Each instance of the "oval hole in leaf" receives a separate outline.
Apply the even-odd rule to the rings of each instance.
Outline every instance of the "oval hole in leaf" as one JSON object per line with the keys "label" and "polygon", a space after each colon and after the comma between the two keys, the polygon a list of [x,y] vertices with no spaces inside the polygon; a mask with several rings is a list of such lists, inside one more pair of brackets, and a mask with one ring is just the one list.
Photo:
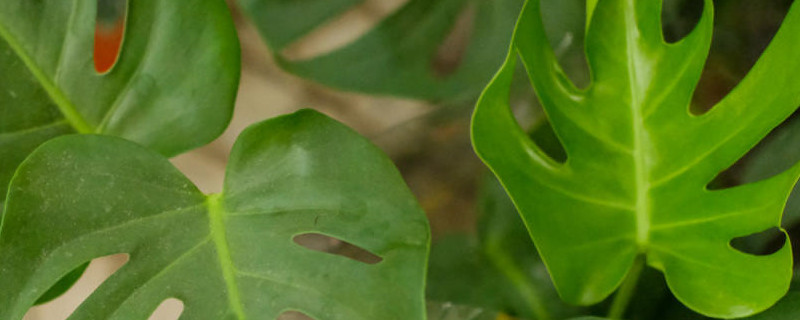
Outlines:
{"label": "oval hole in leaf", "polygon": [[287,311],[282,313],[278,316],[276,320],[315,320],[315,319],[301,312],[297,311]]}
{"label": "oval hole in leaf", "polygon": [[542,18],[548,41],[563,71],[576,87],[586,89],[590,83],[589,68],[585,52],[584,42],[585,38],[586,1],[580,0],[561,0],[557,1],[541,1]]}
{"label": "oval hole in leaf", "polygon": [[163,301],[154,311],[148,319],[149,320],[177,320],[180,316],[184,309],[184,305],[182,301],[175,298],[170,298]]}
{"label": "oval hole in leaf", "polygon": [[397,1],[366,0],[359,4],[354,6],[339,16],[310,32],[303,37],[287,46],[280,52],[283,57],[290,61],[298,61],[309,60],[335,51],[355,41],[370,31],[384,19],[405,4],[409,0]]}
{"label": "oval hole in leaf", "polygon": [[781,249],[785,245],[786,239],[785,235],[775,226],[764,231],[741,237],[734,238],[730,241],[730,245],[739,251],[754,255],[769,255],[774,253]]}
{"label": "oval hole in leaf", "polygon": [[747,74],[764,51],[776,33],[787,13],[792,1],[782,0],[778,1],[734,1],[716,2],[714,34],[708,59],[692,99],[691,110],[692,114],[701,115],[708,111],[732,90]]}
{"label": "oval hole in leaf", "polygon": [[468,3],[460,13],[450,32],[439,46],[434,57],[431,61],[431,68],[435,76],[443,78],[454,73],[460,65],[468,46],[474,29],[475,18],[477,11],[474,3]]}
{"label": "oval hole in leaf", "polygon": [[369,264],[376,264],[382,261],[382,258],[364,249],[342,240],[326,235],[318,233],[305,233],[293,237],[293,241],[297,244],[311,250],[339,255],[345,257],[361,262]]}
{"label": "oval hole in leaf", "polygon": [[89,263],[83,265],[72,271],[60,280],[47,291],[37,300],[36,305],[46,303],[53,300],[57,298],[63,294],[78,281],[88,267]]}
{"label": "oval hole in leaf", "polygon": [[94,41],[94,46],[93,55],[95,70],[100,74],[104,74],[110,71],[116,63],[119,57],[124,36],[128,4],[128,0],[97,0],[97,8]]}
{"label": "oval hole in leaf", "polygon": [[663,0],[661,16],[662,22],[662,33],[666,42],[670,43],[674,43],[682,39],[695,29],[702,15],[704,5],[703,1],[666,0]]}
{"label": "oval hole in leaf", "polygon": [[124,253],[106,256],[93,259],[79,280],[68,290],[64,294],[53,300],[47,303],[33,307],[26,314],[25,319],[37,319],[48,320],[65,319],[77,309],[81,303],[107,279],[129,261],[129,255]]}
{"label": "oval hole in leaf", "polygon": [[518,124],[523,131],[527,132],[532,141],[546,154],[555,162],[562,163],[566,161],[567,155],[564,148],[550,124],[549,120],[546,116],[534,91],[521,60],[518,59],[517,65],[518,67],[515,71],[509,98],[510,106]]}

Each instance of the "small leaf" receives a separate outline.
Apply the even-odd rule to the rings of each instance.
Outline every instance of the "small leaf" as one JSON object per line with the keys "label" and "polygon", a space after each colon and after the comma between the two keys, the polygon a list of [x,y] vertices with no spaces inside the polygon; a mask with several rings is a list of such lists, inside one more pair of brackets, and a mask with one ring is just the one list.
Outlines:
{"label": "small leaf", "polygon": [[[711,0],[706,0],[703,15],[694,31],[673,45],[664,42],[660,22],[661,1],[604,0],[596,3],[586,40],[587,58],[593,75],[588,89],[577,89],[564,74],[548,44],[543,27],[539,0],[529,0],[523,9],[506,62],[480,98],[473,117],[472,138],[477,153],[498,176],[518,208],[562,298],[576,304],[593,304],[606,298],[623,282],[637,255],[644,255],[648,265],[662,271],[673,294],[691,309],[706,315],[726,318],[747,316],[766,309],[787,292],[791,276],[791,247],[785,246],[772,255],[756,256],[737,251],[729,245],[729,240],[780,226],[781,213],[787,196],[800,173],[799,165],[768,179],[723,190],[707,190],[707,184],[720,172],[734,163],[800,105],[800,84],[795,77],[800,65],[795,53],[800,51],[800,4],[795,3],[765,53],[735,90],[705,115],[692,115],[688,106],[710,46],[713,10]],[[516,123],[508,107],[508,94],[517,54],[521,58],[553,128],[567,155],[564,164],[549,158]]]}
{"label": "small leaf", "polygon": [[[74,313],[70,319],[144,319],[166,298],[176,298],[184,304],[183,319],[273,319],[286,310],[296,310],[318,319],[424,319],[424,283],[429,237],[428,221],[390,160],[368,141],[340,123],[309,110],[255,124],[243,132],[233,147],[222,193],[205,196],[163,157],[131,142],[109,136],[73,135],[55,139],[42,145],[20,167],[12,182],[0,236],[0,319],[21,319],[33,302],[57,280],[86,261],[109,254],[128,253],[130,260],[98,288]],[[344,240],[384,259],[372,265],[328,253],[311,250],[292,241],[295,235],[317,233]]]}
{"label": "small leaf", "polygon": [[18,0],[5,0],[0,3],[0,151],[0,208],[6,196],[6,188],[16,167],[37,146],[51,138],[72,132],[109,134],[136,141],[167,156],[172,156],[207,143],[219,135],[229,122],[237,88],[239,72],[239,47],[233,23],[224,0],[205,1],[137,0],[129,6],[122,51],[116,64],[110,72],[101,75],[95,71],[93,53],[97,1],[59,0],[38,1]]}
{"label": "small leaf", "polygon": [[[436,100],[474,98],[503,60],[503,51],[497,49],[505,46],[510,37],[515,19],[522,4],[522,0],[412,0],[357,40],[332,52],[309,59],[296,61],[288,59],[282,54],[282,50],[324,23],[365,0],[315,0],[295,1],[273,0],[239,0],[242,9],[251,19],[273,52],[278,63],[286,70],[296,75],[336,88],[375,94],[386,94]],[[457,68],[453,73],[443,77],[435,75],[432,66],[437,50],[461,13],[469,6],[474,6],[474,25],[468,47]]]}

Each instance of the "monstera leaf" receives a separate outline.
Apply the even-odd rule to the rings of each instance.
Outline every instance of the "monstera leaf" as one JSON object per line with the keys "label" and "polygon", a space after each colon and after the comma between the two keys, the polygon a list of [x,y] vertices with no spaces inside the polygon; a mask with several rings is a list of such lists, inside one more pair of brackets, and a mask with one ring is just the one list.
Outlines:
{"label": "monstera leaf", "polygon": [[[512,32],[514,22],[523,0],[412,0],[357,40],[337,50],[306,60],[290,60],[281,52],[288,46],[323,24],[365,0],[314,0],[296,1],[274,0],[238,0],[245,13],[251,18],[261,35],[272,50],[276,60],[285,70],[302,77],[336,88],[375,94],[387,94],[438,100],[445,99],[474,98],[503,60],[504,52],[496,49],[505,46]],[[474,7],[472,12],[474,23],[469,44],[456,70],[448,75],[437,75],[432,66],[438,49],[459,16],[467,7]]]}
{"label": "monstera leaf", "polygon": [[[660,21],[661,1],[598,0],[587,29],[586,52],[593,78],[587,89],[576,88],[562,72],[545,38],[539,0],[529,0],[520,16],[508,58],[479,101],[473,117],[472,137],[475,150],[502,182],[520,212],[562,298],[572,303],[591,304],[607,298],[641,262],[662,271],[673,294],[692,310],[714,317],[743,317],[768,308],[787,292],[791,278],[791,249],[788,245],[771,255],[757,256],[738,251],[729,245],[732,239],[780,226],[783,205],[800,171],[798,166],[764,180],[723,190],[710,190],[705,186],[721,171],[733,164],[800,104],[799,60],[800,5],[795,2],[769,47],[744,80],[712,110],[699,116],[689,112],[690,98],[702,70],[712,36],[712,1],[705,1],[705,9],[695,30],[677,43],[664,43]],[[518,126],[508,106],[508,91],[518,55],[526,67],[532,83],[568,158],[562,163],[549,158]]]}
{"label": "monstera leaf", "polygon": [[6,196],[6,187],[15,169],[28,154],[44,141],[68,133],[98,133],[119,136],[144,144],[169,157],[204,144],[219,135],[229,122],[238,83],[239,69],[239,48],[232,20],[224,1],[180,1],[158,0],[130,1],[121,53],[113,69],[103,74],[96,73],[93,57],[97,1],[61,0],[32,1],[24,0],[5,0],[0,3],[0,207]]}
{"label": "monstera leaf", "polygon": [[[40,146],[19,168],[11,184],[0,239],[0,319],[21,319],[33,302],[58,279],[92,258],[126,252],[130,260],[98,288],[69,319],[144,319],[165,299],[176,298],[184,303],[183,319],[275,319],[282,311],[295,310],[319,319],[424,319],[424,283],[429,235],[427,220],[390,160],[369,142],[341,124],[310,110],[256,124],[243,132],[233,148],[222,193],[205,197],[163,157],[131,142],[111,136],[73,135],[55,139]],[[293,237],[310,233],[335,237],[365,249],[383,259],[372,265],[330,253],[311,250],[294,242]]]}

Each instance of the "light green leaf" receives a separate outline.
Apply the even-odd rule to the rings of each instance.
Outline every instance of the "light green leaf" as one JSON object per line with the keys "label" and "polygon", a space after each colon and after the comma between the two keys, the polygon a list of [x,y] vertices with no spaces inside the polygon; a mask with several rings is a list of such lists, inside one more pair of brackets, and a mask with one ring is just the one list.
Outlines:
{"label": "light green leaf", "polygon": [[[522,216],[562,298],[572,303],[591,304],[605,299],[622,283],[638,255],[644,255],[648,265],[662,271],[674,296],[693,310],[714,317],[742,317],[767,309],[787,292],[791,276],[791,249],[788,245],[772,255],[756,256],[737,251],[729,245],[730,240],[780,225],[781,213],[788,194],[800,173],[798,165],[772,178],[733,188],[710,191],[705,186],[721,171],[730,166],[800,105],[800,85],[795,76],[800,69],[796,53],[800,51],[800,5],[794,4],[770,46],[739,86],[707,114],[694,115],[689,112],[690,99],[703,67],[712,35],[712,1],[705,1],[705,9],[696,30],[675,44],[664,43],[659,21],[661,1],[606,0],[597,2],[585,43],[592,76],[591,85],[583,90],[573,86],[563,73],[547,43],[542,23],[539,0],[529,0],[522,12],[507,61],[480,98],[473,117],[472,137],[475,149],[506,187]],[[523,60],[532,83],[568,158],[563,164],[551,159],[520,129],[508,107],[508,92],[517,54]]]}
{"label": "light green leaf", "polygon": [[[272,51],[278,63],[286,70],[296,75],[336,88],[375,94],[387,94],[437,100],[474,98],[503,60],[504,52],[496,49],[504,47],[510,38],[514,21],[522,4],[522,0],[412,0],[355,41],[331,52],[306,60],[290,60],[283,55],[282,50],[321,25],[364,1],[362,0],[316,0],[296,1],[274,0],[238,0],[242,9],[249,16]],[[432,68],[437,50],[453,26],[460,13],[472,6],[474,23],[468,46],[456,70],[449,74],[437,75]]]}
{"label": "light green leaf", "polygon": [[119,136],[141,143],[167,156],[171,156],[207,143],[220,134],[229,122],[239,79],[239,47],[234,27],[225,2],[220,0],[202,1],[138,0],[130,2],[124,39],[119,60],[110,72],[101,75],[94,70],[93,49],[97,1],[61,0],[30,1],[26,0],[3,0],[0,7],[0,207],[5,198],[7,185],[18,164],[34,149],[44,141],[68,133],[99,133]]}
{"label": "light green leaf", "polygon": [[[243,132],[232,150],[222,193],[205,197],[163,157],[131,142],[108,136],[65,136],[43,144],[20,166],[11,184],[0,240],[0,319],[19,319],[39,296],[65,274],[92,258],[127,252],[131,259],[97,289],[70,319],[144,319],[165,299],[175,297],[184,303],[183,319],[275,319],[282,311],[297,310],[319,319],[424,319],[424,283],[429,237],[428,221],[390,160],[364,138],[329,118],[312,111],[303,111],[256,124]],[[383,258],[381,262],[370,264],[306,248],[292,241],[295,236],[310,233],[323,234],[349,242]]]}

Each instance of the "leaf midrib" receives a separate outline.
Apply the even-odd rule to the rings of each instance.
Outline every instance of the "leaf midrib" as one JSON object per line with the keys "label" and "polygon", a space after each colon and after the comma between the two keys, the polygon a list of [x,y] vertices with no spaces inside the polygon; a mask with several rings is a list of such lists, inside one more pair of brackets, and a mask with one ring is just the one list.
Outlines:
{"label": "leaf midrib", "polygon": [[22,61],[31,73],[36,79],[72,127],[79,133],[90,133],[94,132],[93,127],[84,119],[75,106],[55,84],[48,77],[41,68],[24,49],[21,44],[6,28],[1,22],[0,25],[0,38],[6,41],[13,51]]}
{"label": "leaf midrib", "polygon": [[645,158],[646,132],[643,121],[642,108],[642,99],[639,91],[635,49],[633,45],[637,42],[638,32],[633,0],[628,0],[625,7],[626,43],[629,88],[631,96],[630,104],[632,115],[633,147],[631,153],[634,159],[636,197],[635,204],[637,244],[640,250],[645,248],[649,239],[650,225],[649,174]]}
{"label": "leaf midrib", "polygon": [[228,244],[224,220],[225,214],[222,202],[222,194],[208,195],[207,204],[209,216],[209,225],[212,238],[215,244],[218,257],[228,292],[229,304],[232,310],[238,319],[247,319],[243,308],[236,278],[236,270],[233,264],[229,246]]}

